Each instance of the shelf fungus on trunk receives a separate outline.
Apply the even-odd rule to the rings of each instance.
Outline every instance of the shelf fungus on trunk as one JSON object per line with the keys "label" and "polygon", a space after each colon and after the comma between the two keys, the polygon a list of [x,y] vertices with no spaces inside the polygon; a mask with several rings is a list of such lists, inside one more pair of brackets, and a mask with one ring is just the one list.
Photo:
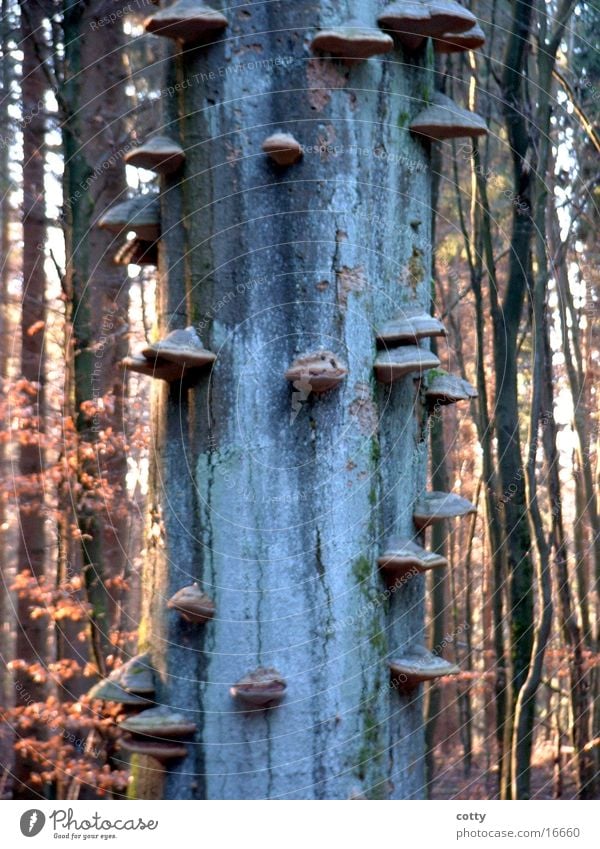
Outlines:
{"label": "shelf fungus on trunk", "polygon": [[383,553],[378,559],[378,565],[388,586],[393,586],[400,579],[409,574],[424,573],[435,568],[448,566],[448,560],[440,554],[428,551],[412,540],[393,537],[389,540]]}
{"label": "shelf fungus on trunk", "polygon": [[184,620],[188,622],[201,624],[205,623],[214,617],[215,611],[215,605],[213,600],[206,594],[201,589],[198,584],[194,583],[179,590],[170,598],[167,604],[168,608],[177,611]]}
{"label": "shelf fungus on trunk", "polygon": [[431,337],[446,337],[446,329],[440,320],[426,312],[409,314],[401,314],[384,323],[377,332],[377,341],[385,346],[394,345],[416,344],[420,339]]}
{"label": "shelf fungus on trunk", "polygon": [[466,380],[459,376],[443,372],[435,372],[427,376],[427,386],[424,393],[427,404],[431,407],[453,404],[459,401],[468,400],[478,397],[478,393],[476,388]]}
{"label": "shelf fungus on trunk", "polygon": [[431,525],[444,521],[445,519],[461,517],[478,512],[475,505],[465,498],[454,493],[450,493],[433,491],[426,493],[417,499],[413,512],[413,521],[419,532]]}
{"label": "shelf fungus on trunk", "polygon": [[148,170],[161,175],[166,175],[174,173],[182,166],[185,160],[185,153],[179,144],[167,136],[155,135],[144,141],[141,145],[126,153],[124,159],[127,164],[131,166]]}
{"label": "shelf fungus on trunk", "polygon": [[230,688],[230,695],[235,699],[249,706],[257,708],[265,708],[275,706],[283,699],[287,686],[285,680],[276,669],[261,667],[246,675]]}
{"label": "shelf fungus on trunk", "polygon": [[120,748],[128,753],[152,757],[160,763],[165,765],[175,760],[180,760],[186,757],[188,753],[186,746],[181,743],[174,741],[157,741],[148,739],[126,736],[119,741]]}
{"label": "shelf fungus on trunk", "polygon": [[149,699],[125,689],[117,682],[109,678],[105,678],[98,682],[88,691],[87,696],[90,700],[100,699],[100,700],[118,703],[129,709],[140,709],[149,707],[152,703]]}
{"label": "shelf fungus on trunk", "polygon": [[488,129],[485,120],[477,114],[459,106],[450,98],[437,92],[432,97],[431,104],[419,113],[410,125],[410,130],[414,133],[438,141],[466,137],[472,138],[487,135]]}
{"label": "shelf fungus on trunk", "polygon": [[142,348],[140,353],[149,361],[164,360],[186,369],[199,368],[214,363],[216,355],[203,347],[202,341],[193,327],[190,326],[184,329],[177,329],[172,331],[163,339]]}
{"label": "shelf fungus on trunk", "polygon": [[116,235],[132,230],[139,239],[151,242],[160,238],[160,204],[157,196],[148,194],[135,197],[118,203],[110,207],[98,221],[98,226]]}
{"label": "shelf fungus on trunk", "polygon": [[486,43],[485,34],[477,22],[471,29],[461,33],[446,33],[434,39],[434,48],[436,52],[444,54],[465,52],[480,48]]}
{"label": "shelf fungus on trunk", "polygon": [[121,265],[158,265],[158,246],[156,242],[142,240],[138,238],[134,238],[126,241],[119,249],[114,257],[114,263]]}
{"label": "shelf fungus on trunk", "polygon": [[149,654],[145,653],[133,657],[124,664],[116,669],[110,674],[109,679],[117,683],[129,692],[139,695],[154,696],[155,690],[154,671],[152,667]]}
{"label": "shelf fungus on trunk", "polygon": [[429,350],[415,345],[407,345],[378,352],[374,364],[374,368],[377,379],[384,383],[392,383],[408,375],[416,372],[420,373],[440,365],[440,361],[436,355]]}
{"label": "shelf fungus on trunk", "polygon": [[136,715],[125,719],[119,722],[119,727],[123,730],[135,735],[154,738],[159,741],[161,738],[176,739],[188,737],[194,734],[197,728],[196,723],[190,721],[186,715],[165,705],[147,709]]}
{"label": "shelf fungus on trunk", "polygon": [[459,674],[460,670],[458,666],[434,654],[422,646],[416,646],[407,650],[401,655],[397,656],[389,661],[389,665],[393,686],[401,690],[410,691],[416,688],[419,684],[447,676]]}
{"label": "shelf fungus on trunk", "polygon": [[141,355],[134,355],[123,358],[120,362],[120,367],[125,370],[142,374],[157,379],[165,380],[167,382],[173,382],[182,379],[186,370],[183,366],[159,358],[155,358],[151,360]]}
{"label": "shelf fungus on trunk", "polygon": [[332,389],[343,381],[348,373],[346,366],[335,354],[327,350],[321,350],[305,354],[295,359],[285,373],[285,378],[296,386],[307,390],[307,392],[322,393]]}
{"label": "shelf fungus on trunk", "polygon": [[466,31],[476,24],[476,18],[472,13],[453,0],[399,0],[388,5],[378,17],[378,23],[381,28],[392,33],[403,46],[410,50],[418,49],[427,37],[437,37],[449,32],[454,33]]}
{"label": "shelf fungus on trunk", "polygon": [[194,0],[177,0],[173,4],[159,11],[145,20],[144,24],[146,31],[155,35],[174,39],[185,45],[201,44],[210,40],[213,34],[221,31],[228,26],[228,20],[221,12]]}
{"label": "shelf fungus on trunk", "polygon": [[346,26],[334,27],[322,30],[312,39],[311,50],[329,54],[351,63],[363,61],[373,56],[389,53],[394,47],[393,39],[388,35],[374,28],[370,28],[358,22],[351,21]]}
{"label": "shelf fungus on trunk", "polygon": [[296,163],[302,158],[303,154],[302,147],[292,134],[287,133],[277,132],[266,138],[262,145],[262,150],[277,164],[283,166],[288,166]]}

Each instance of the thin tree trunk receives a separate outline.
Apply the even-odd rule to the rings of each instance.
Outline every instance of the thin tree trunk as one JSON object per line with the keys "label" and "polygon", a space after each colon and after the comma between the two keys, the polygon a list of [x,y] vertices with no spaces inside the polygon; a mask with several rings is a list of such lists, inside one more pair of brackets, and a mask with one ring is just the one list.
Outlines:
{"label": "thin tree trunk", "polygon": [[70,319],[73,336],[73,380],[72,413],[77,429],[79,494],[75,517],[81,536],[81,557],[88,600],[91,604],[90,633],[94,658],[101,672],[105,673],[105,655],[120,650],[113,643],[113,631],[118,624],[123,597],[121,583],[128,559],[127,542],[126,462],[122,432],[124,388],[122,374],[117,364],[127,351],[128,278],[121,266],[114,265],[113,256],[117,248],[114,237],[93,225],[108,206],[125,195],[124,155],[130,146],[125,123],[126,106],[122,19],[101,28],[91,26],[109,12],[111,4],[101,0],[84,4],[67,1],[62,8],[65,51],[65,76],[60,98],[64,108],[63,135],[65,155],[66,285],[70,300]]}
{"label": "thin tree trunk", "polygon": [[[14,64],[10,51],[10,42],[12,23],[8,0],[2,0],[0,8],[1,78],[0,125],[0,269],[0,388],[2,392],[2,408],[3,426],[7,427],[9,419],[6,415],[7,389],[11,364],[11,340],[15,331],[8,303],[10,277],[13,272],[11,226],[14,216],[11,207],[9,159],[10,141],[14,133],[14,127],[9,110]],[[11,709],[15,700],[14,686],[7,671],[7,662],[15,656],[14,604],[10,588],[14,580],[14,524],[11,520],[11,491],[9,453],[6,443],[3,438],[0,442],[0,478],[2,485],[0,496],[0,622],[4,624],[0,631],[0,704],[6,709]],[[0,736],[0,763],[4,769],[12,770],[13,752],[11,735]]]}
{"label": "thin tree trunk", "polygon": [[[45,120],[44,98],[47,90],[46,78],[40,64],[36,41],[41,38],[43,15],[41,4],[21,2],[22,94],[23,129],[23,283],[21,317],[21,376],[27,382],[25,424],[21,431],[19,466],[20,486],[23,491],[18,494],[19,539],[18,552],[18,570],[34,580],[18,594],[16,657],[26,665],[19,669],[15,677],[16,705],[21,707],[43,700],[45,692],[42,676],[33,677],[30,671],[35,663],[46,667],[48,656],[48,622],[46,616],[32,617],[32,590],[35,584],[43,580],[46,560],[46,542],[43,475],[44,471],[45,362],[44,349],[46,306],[44,265],[46,234],[44,178]],[[31,766],[26,757],[20,756],[16,762],[14,798],[22,798],[28,795],[26,784]]]}
{"label": "thin tree trunk", "polygon": [[[510,752],[513,733],[514,711],[518,695],[527,678],[533,645],[533,568],[530,553],[531,541],[528,521],[519,424],[519,405],[517,385],[517,341],[526,290],[529,284],[530,248],[533,223],[531,209],[531,170],[527,159],[530,149],[529,125],[526,116],[524,87],[526,83],[527,58],[533,5],[529,0],[514,0],[512,18],[504,63],[502,86],[505,121],[513,161],[513,206],[508,281],[502,305],[494,286],[489,287],[494,333],[494,364],[496,376],[495,420],[498,445],[498,464],[503,492],[502,502],[505,531],[510,601],[510,634],[511,668],[507,717],[505,725],[505,749]],[[524,738],[531,747],[534,716],[532,704],[528,701],[522,721],[524,725]],[[512,782],[509,759],[505,759],[501,783],[501,797],[510,798]]]}

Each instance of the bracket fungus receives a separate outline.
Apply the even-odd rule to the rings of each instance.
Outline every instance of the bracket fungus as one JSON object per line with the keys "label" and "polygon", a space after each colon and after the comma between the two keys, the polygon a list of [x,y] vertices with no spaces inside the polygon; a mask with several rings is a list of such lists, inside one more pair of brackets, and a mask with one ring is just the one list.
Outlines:
{"label": "bracket fungus", "polygon": [[407,539],[391,538],[387,543],[385,551],[378,559],[378,565],[387,583],[393,585],[395,581],[408,573],[415,570],[421,574],[435,568],[448,566],[448,560],[440,554],[426,550],[412,540]]}
{"label": "bracket fungus", "polygon": [[154,673],[148,654],[141,654],[133,657],[124,664],[111,672],[109,680],[116,682],[127,691],[139,695],[154,695],[155,690]]}
{"label": "bracket fungus", "polygon": [[136,715],[125,719],[118,723],[120,728],[133,734],[147,737],[175,739],[189,736],[194,734],[197,728],[196,723],[190,721],[185,714],[179,712],[167,706],[161,706],[147,709]]}
{"label": "bracket fungus", "polygon": [[130,753],[152,757],[162,764],[185,758],[188,753],[187,749],[182,743],[174,742],[158,741],[127,736],[122,738],[119,744],[121,749]]}
{"label": "bracket fungus", "polygon": [[414,50],[421,46],[425,38],[440,36],[448,32],[455,33],[467,31],[477,23],[474,15],[454,0],[399,0],[388,5],[378,17],[378,23],[381,28],[393,33],[400,42],[409,50]]}
{"label": "bracket fungus", "polygon": [[333,388],[343,381],[348,372],[346,367],[335,354],[327,350],[319,350],[301,356],[295,359],[285,373],[285,377],[289,382],[303,384],[311,391],[317,393],[325,392]]}
{"label": "bracket fungus", "polygon": [[441,321],[430,314],[424,313],[401,314],[384,323],[377,332],[377,340],[386,345],[416,344],[421,338],[446,336],[446,330]]}
{"label": "bracket fungus", "polygon": [[434,654],[422,646],[414,646],[395,658],[388,661],[392,679],[399,689],[410,691],[422,683],[446,676],[459,674],[460,670],[458,666]]}
{"label": "bracket fungus", "polygon": [[228,26],[228,20],[221,12],[194,0],[177,0],[173,4],[159,11],[145,20],[144,24],[146,31],[155,35],[175,39],[183,45],[192,45],[201,43],[209,40],[213,33],[219,32]]}
{"label": "bracket fungus", "polygon": [[186,622],[202,624],[213,618],[215,611],[215,605],[213,601],[207,594],[203,593],[198,584],[194,583],[179,590],[170,598],[167,604],[168,608],[177,611]]}
{"label": "bracket fungus", "polygon": [[230,688],[230,694],[233,698],[253,707],[260,708],[265,708],[276,705],[283,699],[287,686],[285,681],[276,669],[260,667],[246,675]]}
{"label": "bracket fungus", "polygon": [[134,238],[127,241],[120,247],[114,257],[114,263],[122,265],[158,265],[158,247],[156,242],[142,240],[138,238]]}
{"label": "bracket fungus", "polygon": [[139,196],[118,203],[108,208],[97,223],[99,227],[117,235],[127,231],[134,231],[137,237],[142,240],[152,242],[160,237],[160,207],[158,197],[154,195],[137,195]]}
{"label": "bracket fungus", "polygon": [[153,361],[158,358],[185,368],[198,368],[213,363],[217,355],[203,347],[201,340],[193,326],[188,326],[187,328],[173,330],[163,339],[142,348],[140,353],[148,360]]}
{"label": "bracket fungus", "polygon": [[120,367],[125,370],[142,374],[157,379],[161,379],[170,382],[181,380],[186,370],[183,366],[158,358],[151,360],[139,355],[124,357],[120,362]]}
{"label": "bracket fungus", "polygon": [[478,512],[475,506],[468,500],[454,493],[434,491],[426,493],[416,500],[413,512],[413,522],[420,532],[429,526],[450,518],[461,517]]}
{"label": "bracket fungus", "polygon": [[124,689],[118,682],[109,678],[105,678],[98,682],[88,691],[87,695],[90,700],[99,699],[117,703],[131,709],[148,707],[152,702],[142,696]]}
{"label": "bracket fungus", "polygon": [[320,31],[314,38],[311,44],[311,50],[330,54],[334,56],[352,63],[362,61],[376,55],[385,54],[393,50],[394,44],[393,39],[388,35],[376,29],[367,27],[358,22],[351,21],[346,26],[334,27]]}
{"label": "bracket fungus", "polygon": [[126,163],[132,166],[149,170],[161,175],[166,175],[174,173],[181,167],[185,160],[185,153],[181,146],[167,136],[155,135],[148,139],[138,147],[126,153],[124,159]]}
{"label": "bracket fungus", "polygon": [[450,98],[437,92],[432,97],[431,104],[419,113],[410,125],[410,130],[414,133],[438,141],[466,137],[472,138],[487,135],[488,129],[485,120],[477,114],[459,106]]}
{"label": "bracket fungus", "polygon": [[374,366],[377,379],[384,383],[392,383],[409,374],[416,372],[420,373],[440,365],[440,359],[430,351],[415,345],[408,345],[381,351],[377,354]]}
{"label": "bracket fungus", "polygon": [[262,143],[262,149],[277,165],[286,166],[294,164],[302,158],[303,154],[302,147],[292,134],[279,132],[271,135]]}
{"label": "bracket fungus", "polygon": [[424,394],[428,405],[433,406],[446,405],[455,403],[459,401],[468,400],[478,397],[477,389],[466,380],[458,376],[447,373],[434,373],[430,379]]}
{"label": "bracket fungus", "polygon": [[437,53],[446,54],[464,52],[477,49],[483,46],[486,41],[485,34],[477,22],[471,29],[461,33],[446,33],[438,37],[434,41],[434,48]]}

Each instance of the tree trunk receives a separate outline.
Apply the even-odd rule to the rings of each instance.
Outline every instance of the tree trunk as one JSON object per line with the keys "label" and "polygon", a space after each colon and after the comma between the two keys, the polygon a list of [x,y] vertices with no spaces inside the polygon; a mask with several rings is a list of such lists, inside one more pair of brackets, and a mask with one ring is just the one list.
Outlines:
{"label": "tree trunk", "polygon": [[[19,531],[18,570],[32,579],[18,594],[17,619],[16,657],[27,664],[16,673],[15,687],[17,708],[43,700],[45,688],[40,675],[34,678],[30,672],[33,664],[47,665],[47,646],[48,622],[46,616],[32,617],[32,592],[43,578],[46,558],[46,543],[43,476],[44,468],[45,364],[44,347],[46,310],[45,301],[45,245],[46,235],[44,179],[45,118],[44,99],[47,89],[46,78],[40,63],[36,40],[41,38],[43,11],[39,4],[21,2],[22,92],[23,132],[23,283],[21,317],[21,375],[26,384],[24,395],[24,425],[21,429],[19,468],[21,492],[18,497]],[[16,758],[14,798],[22,798],[27,792],[26,784],[31,765],[24,756]]]}
{"label": "tree trunk", "polygon": [[[2,0],[0,7],[1,78],[0,124],[0,254],[3,258],[0,270],[0,386],[2,393],[2,418],[5,428],[8,421],[7,411],[8,381],[11,375],[12,362],[10,341],[15,335],[14,319],[9,304],[9,280],[14,273],[13,240],[14,215],[11,202],[11,185],[9,164],[10,141],[13,137],[15,129],[9,110],[11,102],[11,84],[14,72],[14,60],[11,54],[11,41],[13,22],[9,13],[9,0]],[[0,704],[6,709],[12,708],[15,700],[15,691],[11,677],[6,668],[6,660],[15,656],[15,628],[14,599],[9,589],[14,581],[15,559],[15,530],[11,507],[12,498],[10,480],[10,453],[4,438],[0,443],[0,478],[3,490],[0,494],[0,620],[4,627],[0,628],[0,657],[4,660],[0,669]],[[12,749],[13,739],[7,734],[0,737],[0,762],[7,778],[11,770],[14,754]]]}
{"label": "tree trunk", "polygon": [[122,590],[120,582],[127,564],[126,462],[122,431],[124,388],[121,370],[116,366],[127,350],[128,276],[112,259],[118,246],[113,236],[93,226],[108,206],[123,198],[126,186],[123,156],[130,147],[126,126],[125,67],[123,59],[124,37],[120,18],[103,27],[93,26],[110,12],[113,5],[105,0],[95,0],[86,4],[65,2],[63,8],[65,55],[65,75],[62,99],[64,111],[63,134],[65,154],[64,194],[65,198],[66,277],[73,336],[73,394],[70,399],[77,431],[79,491],[75,520],[82,538],[81,553],[71,557],[82,562],[88,599],[92,606],[91,635],[95,661],[103,673],[105,653],[115,651],[112,632],[119,619]]}
{"label": "tree trunk", "polygon": [[[504,112],[513,165],[513,204],[508,281],[505,295],[501,306],[495,289],[490,290],[494,331],[494,363],[496,375],[496,430],[498,442],[498,464],[503,492],[502,500],[507,549],[510,602],[510,649],[511,671],[509,686],[510,699],[505,731],[505,751],[510,751],[513,732],[514,709],[519,693],[527,678],[533,643],[533,568],[530,553],[531,544],[526,502],[524,467],[522,463],[517,384],[517,341],[526,290],[529,284],[531,237],[532,233],[531,172],[527,158],[530,144],[529,127],[524,106],[527,59],[533,4],[527,0],[514,0],[511,30],[507,45],[502,83]],[[510,797],[512,780],[509,758],[505,760],[500,794],[506,798]],[[525,718],[525,745],[531,748],[534,716],[533,705],[528,704]]]}
{"label": "tree trunk", "polygon": [[[390,687],[387,658],[410,644],[423,642],[423,580],[414,577],[386,601],[375,558],[391,531],[413,536],[412,505],[425,486],[426,444],[417,384],[410,376],[387,388],[374,382],[375,327],[409,302],[428,308],[430,295],[429,178],[426,149],[405,130],[431,83],[429,72],[417,63],[375,59],[350,67],[308,52],[307,18],[318,29],[353,12],[372,24],[376,3],[333,3],[324,17],[316,3],[257,4],[232,19],[227,38],[209,47],[181,52],[174,60],[173,88],[178,82],[177,114],[170,129],[187,152],[182,178],[166,178],[162,188],[160,332],[194,323],[218,358],[213,371],[185,384],[157,385],[153,403],[154,459],[142,643],[151,648],[161,679],[160,700],[187,712],[198,725],[196,740],[182,764],[167,773],[162,793],[168,798],[421,798],[424,794],[422,699],[418,692],[407,696]],[[341,387],[324,395],[311,395],[294,418],[291,388],[282,375],[296,356],[324,346],[344,358],[350,372]],[[288,682],[288,695],[279,708],[244,713],[227,692],[233,682],[260,665],[276,667]],[[203,627],[186,624],[165,607],[170,594],[196,579],[216,601],[216,618]],[[277,129],[292,131],[306,148],[302,162],[284,171],[260,152],[263,139]],[[151,796],[161,792],[142,761],[137,770],[138,795]],[[245,49],[235,54],[236,36]]]}

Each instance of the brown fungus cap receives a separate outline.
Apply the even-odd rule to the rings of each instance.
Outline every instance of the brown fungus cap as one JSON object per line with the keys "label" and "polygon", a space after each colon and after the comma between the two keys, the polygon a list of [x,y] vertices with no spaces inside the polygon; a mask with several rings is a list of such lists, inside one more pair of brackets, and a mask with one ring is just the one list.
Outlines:
{"label": "brown fungus cap", "polygon": [[133,657],[123,665],[113,670],[109,676],[109,680],[115,682],[129,692],[139,695],[153,695],[155,691],[154,671],[152,667],[149,654],[145,653]]}
{"label": "brown fungus cap", "polygon": [[191,623],[197,623],[202,624],[213,618],[215,611],[215,605],[213,600],[206,594],[201,589],[197,583],[184,587],[176,592],[167,603],[168,608],[176,611],[180,614],[182,618]]}
{"label": "brown fungus cap", "polygon": [[164,764],[187,757],[188,751],[185,745],[177,742],[156,741],[152,740],[127,736],[122,738],[119,743],[121,749],[130,753],[152,757],[161,763]]}
{"label": "brown fungus cap", "polygon": [[98,226],[114,234],[130,231],[134,231],[138,238],[147,241],[154,241],[160,237],[160,210],[159,201],[156,195],[137,195],[139,196],[118,203],[108,208],[98,221]]}
{"label": "brown fungus cap", "polygon": [[269,707],[280,702],[284,696],[287,686],[285,681],[276,669],[260,667],[246,675],[230,688],[230,693],[232,697],[250,706],[261,708]]}
{"label": "brown fungus cap", "polygon": [[381,28],[390,31],[408,50],[414,50],[421,46],[425,38],[442,36],[447,32],[457,33],[469,30],[477,23],[474,15],[454,0],[399,0],[385,7],[378,19],[378,23]]}
{"label": "brown fungus cap", "polygon": [[417,49],[423,42],[426,36],[428,28],[431,24],[431,17],[427,4],[418,0],[402,0],[388,5],[378,17],[378,23],[380,27],[393,33],[397,40],[410,50]]}
{"label": "brown fungus cap", "polygon": [[217,356],[203,347],[201,339],[193,327],[190,326],[184,329],[177,329],[170,332],[163,339],[142,348],[140,353],[149,360],[153,360],[158,357],[180,366],[188,368],[198,368],[213,363]]}
{"label": "brown fungus cap", "polygon": [[162,9],[144,21],[146,31],[153,34],[174,39],[185,45],[199,44],[210,39],[213,34],[226,28],[228,24],[227,18],[220,12],[194,0],[179,0],[171,5]]}
{"label": "brown fungus cap", "polygon": [[89,690],[87,695],[90,700],[99,699],[106,701],[114,702],[130,708],[140,708],[147,707],[151,702],[140,695],[127,691],[116,681],[109,679],[102,679]]}
{"label": "brown fungus cap", "polygon": [[417,372],[421,373],[437,366],[441,363],[437,356],[427,349],[412,345],[407,345],[382,351],[377,354],[374,366],[376,376],[379,381],[386,383],[392,383],[410,374]]}
{"label": "brown fungus cap", "polygon": [[178,738],[193,735],[197,728],[196,724],[190,721],[187,715],[165,706],[160,706],[145,710],[135,716],[126,718],[119,723],[120,728],[133,734],[158,738]]}
{"label": "brown fungus cap", "polygon": [[430,526],[450,518],[462,517],[477,512],[476,506],[468,500],[454,493],[431,491],[418,498],[414,506],[413,515],[413,522],[420,531]]}
{"label": "brown fungus cap", "polygon": [[454,101],[437,91],[433,96],[431,104],[419,113],[410,125],[410,129],[413,133],[438,141],[466,137],[472,138],[487,135],[488,129],[485,120],[477,114],[458,106]]}
{"label": "brown fungus cap", "polygon": [[395,580],[413,571],[423,573],[435,568],[448,566],[448,560],[440,554],[426,550],[412,540],[394,537],[387,541],[384,553],[378,559],[378,565],[387,582],[393,584]]}
{"label": "brown fungus cap", "polygon": [[462,33],[446,33],[434,40],[434,48],[436,52],[446,54],[464,52],[480,48],[486,43],[485,34],[477,22],[472,28]]}
{"label": "brown fungus cap", "polygon": [[362,61],[376,55],[385,54],[393,50],[394,45],[393,40],[390,36],[375,29],[364,26],[358,22],[351,21],[345,26],[325,29],[316,34],[311,44],[311,50],[330,54],[343,59],[353,61]]}
{"label": "brown fungus cap", "polygon": [[120,367],[124,370],[135,372],[157,379],[161,379],[170,382],[181,380],[186,370],[184,367],[160,358],[150,360],[143,356],[139,355],[135,355],[126,357],[120,361]]}
{"label": "brown fungus cap", "polygon": [[262,144],[262,149],[273,161],[282,166],[288,166],[294,164],[300,160],[303,154],[301,145],[290,133],[275,133],[268,137]]}
{"label": "brown fungus cap", "polygon": [[326,350],[319,350],[302,355],[295,359],[285,373],[285,377],[289,382],[305,384],[307,389],[316,393],[328,391],[342,382],[348,374],[346,366],[333,352]]}
{"label": "brown fungus cap", "polygon": [[475,15],[455,0],[428,0],[427,5],[429,9],[431,25],[428,35],[435,37],[447,32],[458,33],[467,31],[474,26],[477,22]]}
{"label": "brown fungus cap", "polygon": [[460,671],[459,667],[434,654],[422,646],[414,646],[389,661],[389,666],[392,678],[401,689],[410,690],[422,683],[450,675],[457,675]]}
{"label": "brown fungus cap", "polygon": [[440,320],[426,312],[416,312],[412,314],[401,314],[384,323],[377,332],[378,341],[387,345],[393,344],[397,345],[415,343],[423,338],[432,337],[441,337],[446,336],[446,330]]}
{"label": "brown fungus cap", "polygon": [[185,154],[181,146],[167,136],[157,135],[148,139],[138,147],[128,152],[124,158],[126,163],[132,166],[149,170],[161,175],[165,175],[173,173],[181,167],[185,160]]}
{"label": "brown fungus cap", "polygon": [[468,381],[459,376],[447,373],[434,373],[428,379],[428,383],[425,393],[425,397],[428,404],[432,406],[453,404],[459,401],[468,400],[478,397],[478,393],[475,387],[471,385]]}

